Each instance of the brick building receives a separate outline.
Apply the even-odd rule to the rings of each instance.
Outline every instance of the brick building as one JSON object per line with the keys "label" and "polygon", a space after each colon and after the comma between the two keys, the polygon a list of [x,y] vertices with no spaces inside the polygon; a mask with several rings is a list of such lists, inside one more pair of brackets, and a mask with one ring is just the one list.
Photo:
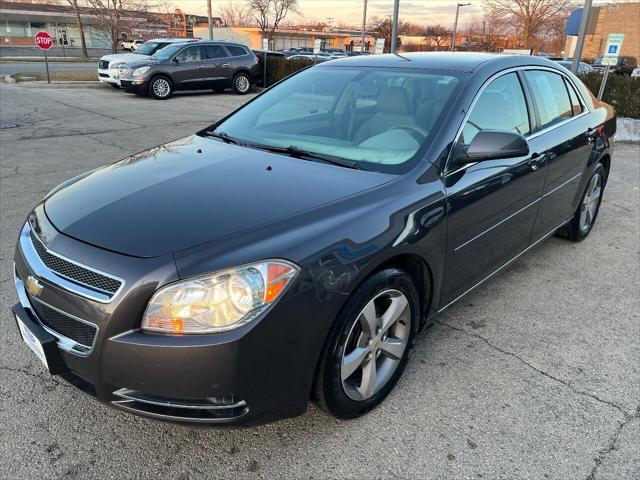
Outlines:
{"label": "brick building", "polygon": [[[635,57],[640,63],[640,1],[605,4],[593,6],[587,26],[587,33],[582,56],[587,59],[591,59],[601,55],[607,41],[607,36],[612,33],[624,33],[624,41],[620,55]],[[578,31],[583,9],[579,8],[571,13],[567,21],[565,32],[566,37],[564,57],[571,58],[575,49]]]}

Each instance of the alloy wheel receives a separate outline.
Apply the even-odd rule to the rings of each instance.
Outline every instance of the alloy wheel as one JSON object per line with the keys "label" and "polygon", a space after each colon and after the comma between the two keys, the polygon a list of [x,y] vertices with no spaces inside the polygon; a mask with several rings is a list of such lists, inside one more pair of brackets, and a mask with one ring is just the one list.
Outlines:
{"label": "alloy wheel", "polygon": [[398,290],[390,289],[380,293],[370,300],[356,318],[349,332],[341,362],[341,379],[344,392],[353,400],[362,401],[372,397],[388,383],[401,361],[408,342],[411,330],[412,313],[407,297]]}
{"label": "alloy wheel", "polygon": [[159,78],[154,81],[152,86],[153,92],[156,96],[161,97],[165,97],[169,95],[171,88],[169,82],[163,78]]}
{"label": "alloy wheel", "polygon": [[244,75],[238,75],[235,80],[235,86],[238,92],[242,93],[246,93],[249,89],[250,87],[250,83],[248,78]]}
{"label": "alloy wheel", "polygon": [[580,229],[584,232],[588,231],[591,228],[599,207],[602,191],[602,176],[597,172],[592,178],[588,186],[581,205],[580,212]]}

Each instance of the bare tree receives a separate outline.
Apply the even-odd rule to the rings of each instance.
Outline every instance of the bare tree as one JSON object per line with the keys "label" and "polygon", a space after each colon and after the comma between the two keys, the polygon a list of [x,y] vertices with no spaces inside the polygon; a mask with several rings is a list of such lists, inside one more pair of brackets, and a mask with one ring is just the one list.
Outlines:
{"label": "bare tree", "polygon": [[252,11],[258,26],[262,32],[263,38],[268,38],[271,43],[276,30],[289,13],[299,13],[298,0],[248,0],[248,6]]}
{"label": "bare tree", "polygon": [[423,36],[431,42],[436,44],[435,50],[438,51],[440,47],[444,45],[447,40],[451,37],[451,30],[444,26],[439,24],[434,25],[429,25],[425,27],[423,32]]}
{"label": "bare tree", "polygon": [[76,17],[76,23],[79,31],[82,51],[82,55],[84,58],[88,58],[88,55],[84,30],[84,28],[80,14],[80,8],[78,0],[65,0],[72,8]]}
{"label": "bare tree", "polygon": [[[382,18],[375,16],[369,19],[369,24],[367,27],[367,31],[375,32],[378,38],[385,38],[385,45],[384,52],[387,53],[390,51],[392,27],[391,20],[387,17]],[[406,34],[409,28],[409,24],[407,22],[399,21],[397,33],[400,35]],[[397,44],[399,45],[402,43],[398,40]]]}
{"label": "bare tree", "polygon": [[238,1],[230,1],[219,8],[219,14],[225,26],[235,27],[242,26],[246,26],[250,25],[253,19],[253,15],[251,9],[248,4]]}
{"label": "bare tree", "polygon": [[537,37],[543,32],[544,26],[560,15],[572,4],[572,0],[484,0],[486,11],[491,15],[509,18],[520,37],[520,43],[523,48],[533,48]]}
{"label": "bare tree", "polygon": [[158,5],[151,2],[151,0],[86,0],[93,10],[92,12],[98,20],[98,27],[109,35],[111,42],[112,53],[116,53],[121,34],[126,31],[137,14],[142,15],[154,8],[158,9]]}

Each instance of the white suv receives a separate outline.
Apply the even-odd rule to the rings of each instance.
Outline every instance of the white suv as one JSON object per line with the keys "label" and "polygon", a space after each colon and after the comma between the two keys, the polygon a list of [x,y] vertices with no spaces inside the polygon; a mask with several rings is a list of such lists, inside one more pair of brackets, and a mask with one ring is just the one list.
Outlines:
{"label": "white suv", "polygon": [[127,63],[145,60],[159,50],[172,43],[182,43],[192,41],[201,40],[198,38],[157,38],[146,41],[134,51],[130,53],[116,54],[112,54],[101,57],[98,63],[98,78],[101,83],[109,84],[115,88],[119,88],[118,74],[119,68]]}

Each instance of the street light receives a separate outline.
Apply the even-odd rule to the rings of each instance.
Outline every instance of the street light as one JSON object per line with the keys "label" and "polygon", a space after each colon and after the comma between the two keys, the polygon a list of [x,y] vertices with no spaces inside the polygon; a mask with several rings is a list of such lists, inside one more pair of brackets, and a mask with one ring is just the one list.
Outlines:
{"label": "street light", "polygon": [[207,0],[208,25],[208,34],[209,40],[213,40],[213,29],[212,8],[212,4],[211,0]]}
{"label": "street light", "polygon": [[393,20],[392,23],[391,38],[390,53],[395,53],[396,49],[397,38],[398,32],[398,26],[399,4],[399,0],[394,0]]}
{"label": "street light", "polygon": [[367,4],[367,0],[364,0],[363,12],[362,29],[361,50],[363,53],[365,50],[365,34],[366,24]]}
{"label": "street light", "polygon": [[456,12],[453,30],[451,46],[451,52],[455,51],[455,43],[457,28],[459,13],[460,6],[461,7],[468,6],[472,4],[470,3],[457,3]]}

